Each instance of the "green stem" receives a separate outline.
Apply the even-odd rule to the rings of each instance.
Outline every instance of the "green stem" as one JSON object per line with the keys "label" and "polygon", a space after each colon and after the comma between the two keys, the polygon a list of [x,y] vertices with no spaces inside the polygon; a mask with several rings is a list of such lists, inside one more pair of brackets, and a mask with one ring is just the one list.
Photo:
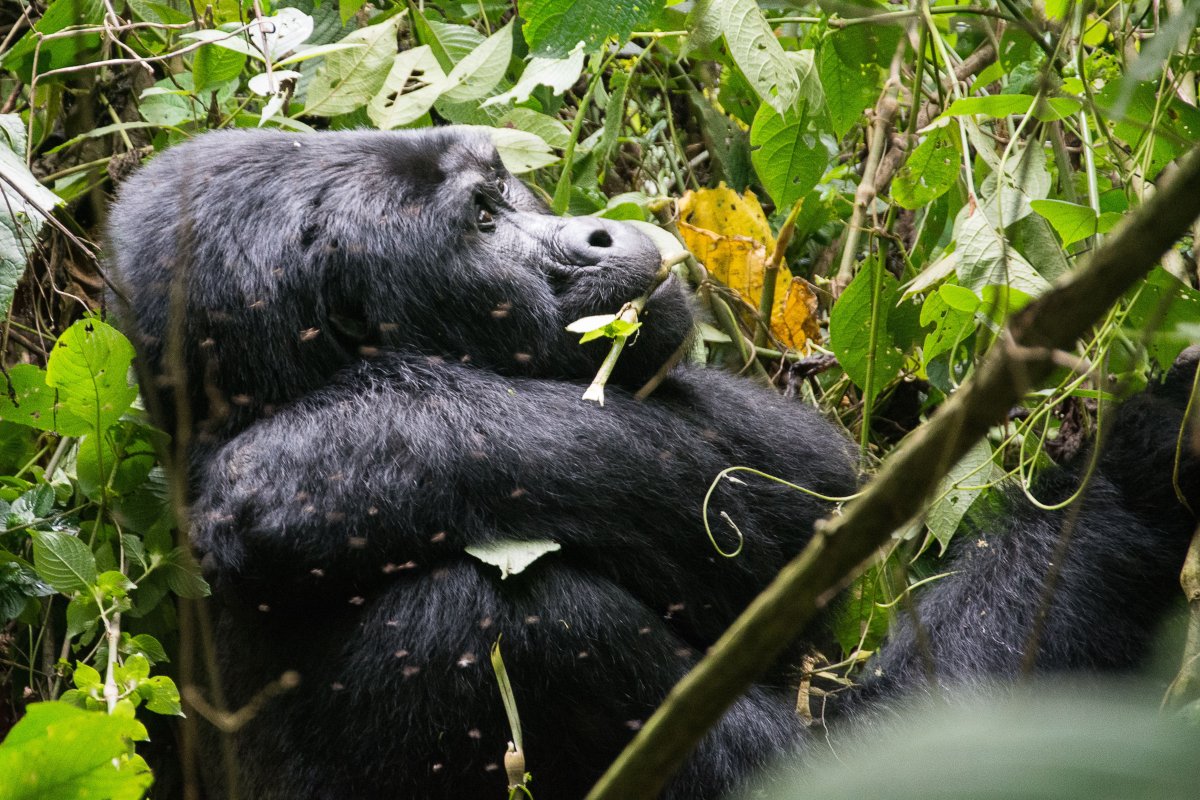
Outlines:
{"label": "green stem", "polygon": [[794,233],[795,225],[803,204],[802,196],[793,205],[779,232],[774,249],[766,265],[759,307],[759,318],[754,339],[755,347],[762,347],[767,344],[775,298],[775,291],[779,269]]}
{"label": "green stem", "polygon": [[870,425],[876,391],[875,386],[877,375],[877,358],[879,338],[879,329],[882,307],[882,291],[883,277],[885,270],[883,260],[884,251],[882,247],[878,251],[875,269],[872,279],[871,309],[869,327],[869,343],[866,358],[866,376],[863,388],[863,397],[862,418],[860,432],[860,446],[864,462],[869,453]]}
{"label": "green stem", "polygon": [[552,200],[552,211],[559,216],[565,213],[569,205],[573,160],[574,153],[581,131],[583,122],[595,91],[603,77],[604,71],[615,58],[615,54],[602,63],[589,85],[579,104],[570,132],[569,139],[562,160],[562,172]]}

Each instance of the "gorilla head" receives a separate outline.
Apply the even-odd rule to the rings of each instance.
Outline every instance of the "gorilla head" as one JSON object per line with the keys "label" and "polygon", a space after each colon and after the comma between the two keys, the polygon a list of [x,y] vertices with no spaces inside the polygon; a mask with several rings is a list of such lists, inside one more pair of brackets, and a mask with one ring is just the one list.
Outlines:
{"label": "gorilla head", "polygon": [[[553,217],[533,193],[506,171],[485,130],[444,128],[403,134],[366,132],[308,135],[239,131],[210,134],[158,158],[125,186],[111,222],[111,236],[146,365],[165,389],[184,381],[193,419],[208,421],[200,432],[230,434],[272,408],[325,384],[336,370],[383,349],[460,360],[503,374],[572,379],[590,377],[608,349],[603,340],[582,347],[564,327],[582,316],[613,312],[648,289],[660,260],[652,242],[628,225],[596,218]],[[647,323],[620,363],[612,383],[636,386],[650,376],[687,337],[692,321],[682,290],[672,279],[657,290],[643,315]],[[184,363],[186,377],[164,373],[165,363]],[[172,360],[172,345],[183,358]]]}

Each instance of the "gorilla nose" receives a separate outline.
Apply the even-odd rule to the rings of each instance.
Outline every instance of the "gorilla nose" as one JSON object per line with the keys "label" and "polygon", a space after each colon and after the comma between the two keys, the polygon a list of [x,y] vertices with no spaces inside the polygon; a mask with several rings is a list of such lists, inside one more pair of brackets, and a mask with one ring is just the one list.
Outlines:
{"label": "gorilla nose", "polygon": [[650,240],[634,227],[615,221],[594,217],[563,218],[558,238],[567,261],[578,266],[590,266],[613,260],[648,259],[656,258],[656,250]]}

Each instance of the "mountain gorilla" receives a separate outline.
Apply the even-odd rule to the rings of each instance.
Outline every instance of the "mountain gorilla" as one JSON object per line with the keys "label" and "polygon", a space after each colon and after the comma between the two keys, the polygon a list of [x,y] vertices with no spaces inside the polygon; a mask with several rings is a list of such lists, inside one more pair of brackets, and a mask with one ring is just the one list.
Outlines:
{"label": "mountain gorilla", "polygon": [[[415,132],[214,132],[162,154],[125,186],[112,214],[111,237],[128,304],[122,313],[170,426],[189,438],[193,541],[216,588],[220,677],[230,707],[240,708],[288,670],[300,674],[299,687],[269,700],[237,735],[241,796],[259,798],[484,798],[504,795],[502,759],[510,733],[487,653],[499,639],[523,726],[526,754],[537,799],[580,798],[680,677],[803,544],[831,505],[766,481],[723,482],[712,505],[735,520],[746,544],[738,558],[722,559],[705,537],[700,504],[715,474],[731,465],[748,465],[828,496],[848,496],[856,487],[855,452],[838,431],[810,409],[720,371],[680,365],[645,402],[631,396],[687,338],[694,324],[682,287],[671,279],[652,294],[637,338],[621,358],[603,407],[580,399],[608,344],[580,345],[564,326],[583,316],[613,312],[649,288],[660,259],[650,241],[628,226],[600,219],[552,217],[534,194],[506,172],[485,132],[443,127]],[[1176,576],[1194,521],[1171,490],[1173,451],[1191,378],[1185,373],[1124,407],[1079,513],[1040,640],[1041,669],[1130,669],[1142,659],[1157,619],[1176,592]],[[1015,672],[1039,607],[1064,516],[1015,509],[969,541],[951,576],[932,587],[917,612],[929,631],[937,678],[946,682]],[[740,699],[669,786],[671,798],[720,797],[770,758],[803,742],[791,692],[763,684]],[[925,683],[915,635],[903,629],[885,650],[853,705]],[[469,545],[548,539],[562,546],[509,578],[464,552]],[[1196,463],[1188,460],[1183,480],[1197,508]],[[1044,490],[1069,491],[1080,477],[1062,472]]]}

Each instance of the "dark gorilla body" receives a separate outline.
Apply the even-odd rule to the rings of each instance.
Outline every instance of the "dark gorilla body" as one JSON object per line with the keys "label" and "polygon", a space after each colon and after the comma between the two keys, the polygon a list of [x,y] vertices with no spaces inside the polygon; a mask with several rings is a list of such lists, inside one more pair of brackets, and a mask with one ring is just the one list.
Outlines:
{"label": "dark gorilla body", "polygon": [[[195,540],[215,585],[219,608],[219,663],[230,706],[239,707],[288,669],[301,673],[301,685],[270,702],[238,735],[242,795],[257,798],[459,798],[501,796],[507,724],[487,655],[498,636],[514,687],[538,800],[581,797],[675,683],[808,537],[829,506],[762,480],[720,487],[712,509],[729,512],[746,538],[745,551],[734,560],[719,557],[705,537],[699,506],[712,478],[727,465],[749,465],[830,496],[855,488],[853,452],[841,435],[812,411],[719,372],[681,366],[643,403],[630,396],[691,332],[691,317],[681,288],[669,281],[651,297],[640,336],[622,357],[603,409],[579,398],[607,345],[580,346],[563,328],[578,317],[614,311],[648,287],[659,258],[645,238],[616,222],[550,217],[527,189],[505,172],[485,135],[458,128],[414,133],[215,133],[161,155],[125,187],[110,226],[121,279],[129,297],[127,325],[171,419],[190,433]],[[1137,666],[1168,603],[1194,520],[1175,500],[1169,476],[1188,378],[1181,374],[1161,391],[1126,404],[1083,503],[1039,642],[1040,669],[1126,669]],[[1016,672],[1041,602],[1047,562],[1054,558],[1065,514],[1032,514],[1016,506],[996,530],[967,543],[954,568],[919,604],[938,678],[949,684]],[[741,698],[670,785],[672,798],[718,797],[804,738],[784,690],[763,684]],[[924,683],[927,671],[912,631],[900,629],[848,706],[856,709]],[[466,545],[502,540],[554,539],[562,547],[508,580],[462,551]],[[1069,492],[1079,478],[1065,470],[1046,481],[1045,492]],[[1189,463],[1184,486],[1197,498],[1194,464]]]}

